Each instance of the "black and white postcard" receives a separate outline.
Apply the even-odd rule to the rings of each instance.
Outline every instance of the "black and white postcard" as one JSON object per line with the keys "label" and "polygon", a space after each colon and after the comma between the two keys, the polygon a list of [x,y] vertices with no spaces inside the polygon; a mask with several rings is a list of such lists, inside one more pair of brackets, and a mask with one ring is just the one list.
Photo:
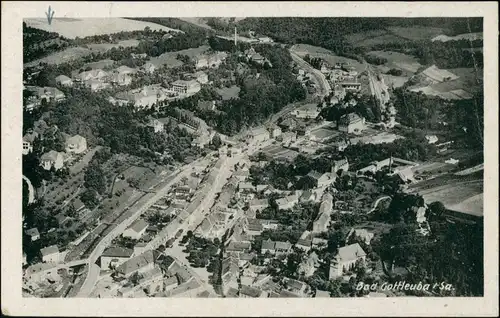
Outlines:
{"label": "black and white postcard", "polygon": [[2,313],[7,315],[134,316],[307,316],[336,315],[419,316],[498,315],[498,7],[495,3],[373,2],[5,2],[2,7]]}

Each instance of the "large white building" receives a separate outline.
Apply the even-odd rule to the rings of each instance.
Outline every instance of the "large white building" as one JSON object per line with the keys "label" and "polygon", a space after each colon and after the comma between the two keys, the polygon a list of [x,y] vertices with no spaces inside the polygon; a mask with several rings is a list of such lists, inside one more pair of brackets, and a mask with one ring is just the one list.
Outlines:
{"label": "large white building", "polygon": [[57,246],[58,245],[53,245],[41,249],[40,252],[42,256],[42,261],[46,263],[59,263],[61,260],[61,255]]}
{"label": "large white building", "polygon": [[183,80],[180,80],[176,81],[171,84],[170,91],[180,94],[194,94],[200,91],[201,90],[201,86],[199,82],[195,80],[191,80],[187,81]]}
{"label": "large white building", "polygon": [[65,142],[65,151],[69,153],[74,153],[79,154],[85,152],[87,149],[87,142],[85,138],[79,135],[74,135],[74,136],[67,138]]}

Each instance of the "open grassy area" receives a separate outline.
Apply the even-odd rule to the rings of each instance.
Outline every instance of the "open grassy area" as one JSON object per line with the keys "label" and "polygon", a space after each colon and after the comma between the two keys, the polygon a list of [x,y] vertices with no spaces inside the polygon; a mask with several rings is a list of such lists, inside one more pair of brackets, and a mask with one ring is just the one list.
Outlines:
{"label": "open grassy area", "polygon": [[384,33],[386,34],[378,35],[380,36],[367,37],[360,41],[354,43],[352,44],[356,47],[371,47],[375,45],[389,43],[393,43],[397,42],[404,43],[408,41],[407,39],[398,36],[394,34],[388,33]]}
{"label": "open grassy area", "polygon": [[[448,71],[459,77],[454,80],[431,84],[429,85],[423,81],[415,85],[412,90],[422,91],[425,94],[439,96],[443,98],[454,99],[460,99],[470,95],[481,90],[483,81],[483,69],[465,68],[457,68],[455,69],[448,69]],[[460,89],[466,92],[459,93]]]}
{"label": "open grassy area", "polygon": [[229,88],[225,87],[218,89],[216,89],[217,93],[221,96],[223,100],[228,100],[234,98],[238,98],[240,90],[241,90],[238,86],[234,85],[230,87]]}
{"label": "open grassy area", "polygon": [[176,58],[178,54],[183,55],[187,55],[192,59],[205,53],[209,49],[209,45],[204,45],[197,48],[192,48],[184,50],[172,52],[168,52],[164,53],[157,57],[152,57],[149,62],[158,67],[165,65],[170,68],[179,67],[184,63]]}
{"label": "open grassy area", "polygon": [[403,38],[416,41],[423,40],[430,40],[436,36],[444,33],[446,31],[441,28],[423,26],[401,27],[393,26],[395,27],[389,27],[388,29],[391,33]]}
{"label": "open grassy area", "polygon": [[119,42],[115,44],[107,43],[100,43],[88,44],[87,46],[91,51],[96,52],[105,52],[113,48],[117,48],[122,47],[124,48],[129,47],[134,47],[138,46],[140,42],[139,41],[134,39],[129,39],[131,40],[127,40],[119,41]]}
{"label": "open grassy area", "polygon": [[383,77],[384,81],[388,87],[390,87],[397,88],[402,86],[408,81],[409,77],[401,76],[395,76],[384,74],[380,75]]}
{"label": "open grassy area", "polygon": [[181,31],[166,27],[155,23],[139,21],[122,18],[95,18],[73,19],[66,19],[54,18],[49,26],[45,17],[43,18],[32,18],[23,20],[28,26],[40,29],[49,32],[56,32],[67,38],[73,39],[77,37],[83,38],[89,36],[131,31],[140,30],[144,30],[145,27],[149,27],[152,30],[159,30],[181,32]]}
{"label": "open grassy area", "polygon": [[413,57],[413,56],[397,52],[389,51],[372,51],[367,54],[387,59],[388,62],[383,65],[389,68],[395,68],[400,69],[407,74],[402,75],[410,76],[414,74],[422,65],[418,62],[417,58]]}
{"label": "open grassy area", "polygon": [[323,48],[306,44],[295,44],[290,50],[303,58],[304,56],[308,55],[311,57],[318,57],[323,59],[333,66],[337,63],[348,63],[352,66],[360,73],[365,70],[365,66],[356,60],[351,59],[344,57],[335,55],[335,53]]}
{"label": "open grassy area", "polygon": [[54,64],[60,64],[72,61],[83,57],[91,54],[93,52],[88,49],[81,47],[71,47],[66,49],[49,55],[40,59],[35,60],[28,63],[23,64],[24,67],[30,67],[38,65],[39,63]]}

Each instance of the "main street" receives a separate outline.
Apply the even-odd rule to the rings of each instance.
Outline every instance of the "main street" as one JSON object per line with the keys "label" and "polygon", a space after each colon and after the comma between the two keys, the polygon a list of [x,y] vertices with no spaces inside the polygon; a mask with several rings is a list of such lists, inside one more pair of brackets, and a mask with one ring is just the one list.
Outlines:
{"label": "main street", "polygon": [[88,297],[95,285],[99,277],[100,268],[96,265],[95,265],[98,259],[105,249],[111,244],[112,240],[118,236],[147,210],[155,203],[167,194],[172,186],[183,178],[191,173],[193,167],[201,160],[205,160],[207,158],[202,158],[187,165],[186,165],[168,182],[164,185],[146,202],[139,206],[130,207],[136,209],[133,215],[132,215],[127,219],[117,225],[113,230],[100,240],[87,259],[87,263],[90,265],[85,281],[77,295],[77,297]]}
{"label": "main street", "polygon": [[[214,153],[209,153],[204,157],[182,167],[176,176],[155,193],[148,201],[141,205],[133,208],[137,210],[133,215],[116,226],[113,230],[100,240],[87,259],[89,265],[89,269],[84,282],[80,290],[76,297],[88,297],[94,288],[99,278],[100,268],[96,264],[97,260],[106,248],[111,244],[112,240],[118,236],[129,226],[157,201],[166,195],[170,190],[171,186],[190,174],[197,163],[211,157]],[[196,215],[191,218],[191,222],[180,223],[175,233],[181,229],[184,231],[193,230],[202,222],[205,212],[214,204],[215,196],[221,190],[231,173],[231,168],[244,157],[241,152],[226,159],[220,169],[219,174],[210,189],[208,193],[195,211]],[[331,89],[329,84],[324,75],[314,68],[293,52],[290,52],[294,61],[303,68],[312,74],[318,85],[318,90],[314,95],[320,98],[328,94]],[[258,143],[250,140],[247,153],[249,155],[268,145],[270,142]],[[288,105],[286,111],[285,109],[270,118],[275,120],[288,111]],[[290,104],[292,108],[303,103]],[[206,279],[200,278],[207,285]],[[240,146],[245,147],[244,142]]]}

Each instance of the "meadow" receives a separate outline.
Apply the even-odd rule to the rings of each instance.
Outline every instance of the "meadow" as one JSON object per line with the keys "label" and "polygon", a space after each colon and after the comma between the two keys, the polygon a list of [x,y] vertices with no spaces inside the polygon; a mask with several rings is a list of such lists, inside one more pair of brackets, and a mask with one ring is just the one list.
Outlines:
{"label": "meadow", "polygon": [[162,30],[167,31],[182,32],[182,31],[166,27],[158,24],[121,18],[96,18],[74,19],[68,19],[54,18],[49,26],[46,18],[33,18],[31,19],[25,19],[27,26],[37,28],[49,32],[55,32],[66,38],[73,39],[77,37],[82,38],[95,35],[111,34],[121,32],[144,30],[145,27],[149,27],[152,30]]}

